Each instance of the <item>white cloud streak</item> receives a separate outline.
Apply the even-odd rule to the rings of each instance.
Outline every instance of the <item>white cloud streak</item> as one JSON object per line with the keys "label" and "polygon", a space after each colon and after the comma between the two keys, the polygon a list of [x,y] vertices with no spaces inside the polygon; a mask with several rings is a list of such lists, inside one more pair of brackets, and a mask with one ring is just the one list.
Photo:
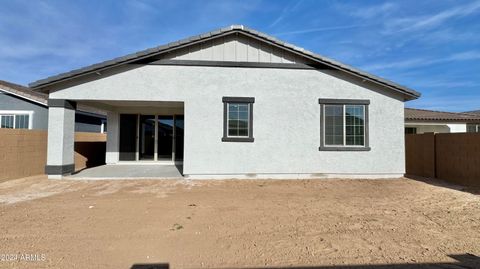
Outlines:
{"label": "white cloud streak", "polygon": [[288,35],[303,34],[317,32],[330,31],[341,30],[358,28],[370,26],[371,25],[365,24],[359,24],[355,25],[351,25],[335,26],[327,27],[309,28],[292,31],[282,32],[273,34],[279,36],[284,35]]}
{"label": "white cloud streak", "polygon": [[281,13],[269,26],[271,28],[276,26],[277,25],[287,17],[289,16],[289,14],[293,12],[302,4],[303,0],[301,0],[292,5],[288,5],[284,7]]}
{"label": "white cloud streak", "polygon": [[369,65],[364,65],[362,68],[366,70],[372,71],[386,69],[407,69],[436,64],[452,62],[459,61],[467,61],[476,60],[480,59],[480,51],[467,51],[453,54],[447,57],[441,58],[421,58],[409,59],[400,61],[377,63]]}
{"label": "white cloud streak", "polygon": [[471,14],[480,10],[480,1],[475,1],[468,4],[449,9],[430,15],[398,18],[398,19],[387,20],[385,25],[389,33],[400,31],[414,31],[428,29],[441,25],[447,21],[455,18],[459,18],[467,16]]}

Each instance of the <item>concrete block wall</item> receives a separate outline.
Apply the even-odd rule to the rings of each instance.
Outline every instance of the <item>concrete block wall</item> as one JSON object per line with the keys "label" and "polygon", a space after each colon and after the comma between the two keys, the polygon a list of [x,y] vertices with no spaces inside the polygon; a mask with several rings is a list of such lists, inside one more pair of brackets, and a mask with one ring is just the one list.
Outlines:
{"label": "concrete block wall", "polygon": [[24,177],[43,174],[45,168],[47,145],[47,132],[43,130],[32,130],[0,129],[0,182],[8,179]]}
{"label": "concrete block wall", "polygon": [[[47,156],[47,131],[43,130],[7,129],[0,129],[0,182],[10,179],[25,177],[44,174]],[[101,164],[99,159],[104,162],[106,138],[106,134],[77,132],[75,135],[75,166],[77,171],[89,166]]]}

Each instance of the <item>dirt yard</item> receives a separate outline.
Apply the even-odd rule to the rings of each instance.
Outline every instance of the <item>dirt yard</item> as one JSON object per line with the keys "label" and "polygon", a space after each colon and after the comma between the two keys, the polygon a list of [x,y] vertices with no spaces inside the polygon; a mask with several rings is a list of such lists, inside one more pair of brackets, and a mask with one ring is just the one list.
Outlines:
{"label": "dirt yard", "polygon": [[[356,264],[455,263],[448,255],[469,253],[480,257],[480,196],[423,182],[406,179],[388,180],[319,180],[275,181],[271,180],[191,181],[62,181],[48,180],[43,176],[0,182],[0,253],[5,261],[0,261],[0,268],[131,268],[135,264],[169,263],[170,268],[212,268],[339,265]],[[27,261],[25,254],[29,254],[36,261]]]}

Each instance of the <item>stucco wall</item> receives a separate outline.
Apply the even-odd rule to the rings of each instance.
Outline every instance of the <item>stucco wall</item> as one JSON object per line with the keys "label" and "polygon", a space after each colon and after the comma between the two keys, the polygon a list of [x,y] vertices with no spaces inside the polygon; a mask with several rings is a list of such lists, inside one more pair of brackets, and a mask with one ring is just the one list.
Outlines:
{"label": "stucco wall", "polygon": [[[330,74],[314,70],[300,70],[282,69],[164,66],[147,65],[126,72],[120,73],[51,93],[50,98],[78,100],[120,100],[179,101],[184,102],[185,110],[185,135],[184,174],[196,176],[218,174],[227,176],[234,174],[294,174],[321,176],[325,174],[345,174],[398,175],[403,174],[405,169],[404,148],[404,105],[399,96],[385,95],[385,91],[369,86],[371,90],[366,88],[366,83],[349,81],[339,78],[337,73]],[[320,121],[320,109],[318,98],[370,99],[369,129],[371,151],[363,152],[329,152],[319,151]],[[255,143],[220,142],[223,132],[223,96],[232,96],[255,97],[253,124]]]}
{"label": "stucco wall", "polygon": [[48,108],[36,103],[30,102],[0,91],[0,110],[16,110],[33,111],[32,129],[47,129],[48,125]]}

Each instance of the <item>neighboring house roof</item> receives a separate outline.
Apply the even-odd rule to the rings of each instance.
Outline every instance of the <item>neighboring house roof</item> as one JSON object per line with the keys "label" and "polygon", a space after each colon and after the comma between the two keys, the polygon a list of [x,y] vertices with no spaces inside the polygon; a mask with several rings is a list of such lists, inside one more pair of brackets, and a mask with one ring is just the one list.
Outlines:
{"label": "neighboring house roof", "polygon": [[462,113],[446,112],[427,110],[421,109],[405,108],[405,121],[425,121],[432,122],[439,121],[446,122],[444,121],[461,122],[480,122],[480,115],[469,114],[467,113]]}
{"label": "neighboring house roof", "polygon": [[10,94],[39,104],[45,106],[47,106],[48,95],[43,93],[37,92],[34,91],[27,87],[2,80],[0,80],[0,91],[6,92]]}
{"label": "neighboring house roof", "polygon": [[[48,107],[48,94],[43,93],[34,91],[31,88],[20,85],[2,80],[0,80],[0,91],[7,93],[32,102],[36,103],[45,107]],[[93,116],[102,117],[107,116],[105,111],[90,107],[89,106],[79,105],[76,110],[84,114]]]}
{"label": "neighboring house roof", "polygon": [[257,39],[266,43],[268,43],[289,51],[313,61],[350,74],[372,82],[404,95],[406,100],[410,100],[418,98],[421,94],[416,91],[388,80],[373,75],[336,61],[309,51],[291,44],[281,41],[273,37],[241,25],[232,25],[232,26],[206,33],[194,36],[174,42],[137,52],[89,66],[53,76],[30,83],[31,88],[41,90],[45,87],[60,82],[76,78],[84,75],[98,72],[125,64],[136,62],[147,59],[151,57],[205,41],[235,33],[240,33]]}

